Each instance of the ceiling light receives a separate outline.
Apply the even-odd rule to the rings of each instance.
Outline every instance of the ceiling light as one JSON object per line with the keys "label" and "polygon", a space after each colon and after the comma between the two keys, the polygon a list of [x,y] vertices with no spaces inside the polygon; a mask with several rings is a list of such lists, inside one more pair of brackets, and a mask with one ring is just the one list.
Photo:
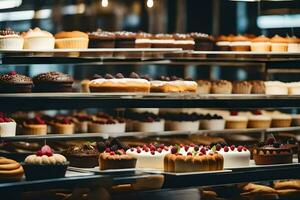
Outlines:
{"label": "ceiling light", "polygon": [[147,6],[148,8],[152,8],[154,4],[153,0],[147,0]]}
{"label": "ceiling light", "polygon": [[101,2],[101,6],[104,7],[108,7],[108,0],[102,0]]}

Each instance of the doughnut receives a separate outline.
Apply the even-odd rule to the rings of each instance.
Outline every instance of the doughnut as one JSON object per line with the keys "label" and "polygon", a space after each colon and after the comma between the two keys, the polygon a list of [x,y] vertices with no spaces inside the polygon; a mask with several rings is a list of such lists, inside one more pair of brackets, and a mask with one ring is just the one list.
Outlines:
{"label": "doughnut", "polygon": [[22,166],[17,162],[11,159],[8,159],[4,157],[0,157],[0,181],[11,180],[19,180],[23,177],[24,171]]}

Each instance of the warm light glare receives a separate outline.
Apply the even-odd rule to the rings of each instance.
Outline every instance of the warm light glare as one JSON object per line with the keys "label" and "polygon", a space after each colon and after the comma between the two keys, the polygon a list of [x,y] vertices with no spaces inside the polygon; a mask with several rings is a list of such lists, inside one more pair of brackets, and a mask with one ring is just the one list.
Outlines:
{"label": "warm light glare", "polygon": [[0,9],[6,9],[18,7],[22,4],[22,0],[1,0],[0,3]]}
{"label": "warm light glare", "polygon": [[108,0],[102,0],[101,3],[102,7],[108,7]]}
{"label": "warm light glare", "polygon": [[147,6],[148,8],[152,8],[154,4],[153,0],[147,0]]}

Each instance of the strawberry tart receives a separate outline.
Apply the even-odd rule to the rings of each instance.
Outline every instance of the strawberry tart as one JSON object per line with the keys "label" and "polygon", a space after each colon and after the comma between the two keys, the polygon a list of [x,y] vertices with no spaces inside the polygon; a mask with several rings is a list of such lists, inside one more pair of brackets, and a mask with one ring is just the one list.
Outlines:
{"label": "strawberry tart", "polygon": [[4,113],[0,113],[0,136],[3,137],[8,137],[15,136],[16,134],[16,122],[12,119],[6,116],[5,115]]}
{"label": "strawberry tart", "polygon": [[227,116],[225,117],[226,123],[225,128],[228,129],[246,129],[247,127],[248,122],[248,118],[246,116],[238,115],[238,112],[232,111],[229,116]]}
{"label": "strawberry tart", "polygon": [[25,120],[21,126],[20,134],[23,135],[46,135],[47,133],[47,125],[45,121],[39,116],[36,116],[36,117],[26,120]]}

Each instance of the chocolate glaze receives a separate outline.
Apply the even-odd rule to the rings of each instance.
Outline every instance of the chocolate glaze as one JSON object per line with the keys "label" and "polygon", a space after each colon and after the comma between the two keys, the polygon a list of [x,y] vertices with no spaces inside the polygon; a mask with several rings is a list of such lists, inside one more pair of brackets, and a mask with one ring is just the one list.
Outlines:
{"label": "chocolate glaze", "polygon": [[73,83],[74,81],[72,77],[70,75],[59,72],[51,71],[53,72],[43,73],[42,73],[34,77],[33,80],[35,83],[38,82],[58,82],[69,83]]}
{"label": "chocolate glaze", "polygon": [[0,75],[0,84],[27,84],[32,85],[33,83],[31,79],[32,78],[30,78],[26,76],[14,73],[10,73],[8,74],[4,74]]}

